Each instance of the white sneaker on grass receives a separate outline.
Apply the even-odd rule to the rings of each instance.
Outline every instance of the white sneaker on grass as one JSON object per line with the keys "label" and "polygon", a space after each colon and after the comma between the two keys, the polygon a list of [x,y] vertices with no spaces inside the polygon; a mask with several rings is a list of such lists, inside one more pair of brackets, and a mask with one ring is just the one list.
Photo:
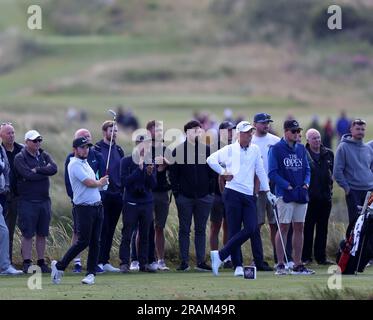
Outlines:
{"label": "white sneaker on grass", "polygon": [[132,271],[139,271],[139,261],[134,260],[134,261],[131,262],[130,269]]}
{"label": "white sneaker on grass", "polygon": [[120,272],[120,269],[118,268],[113,267],[110,263],[106,263],[105,266],[104,264],[102,269],[106,272]]}
{"label": "white sneaker on grass", "polygon": [[163,271],[168,271],[170,270],[169,267],[166,266],[165,261],[160,259],[159,261],[158,259],[158,270]]}
{"label": "white sneaker on grass", "polygon": [[63,278],[64,271],[58,270],[56,266],[57,262],[56,260],[53,260],[51,264],[51,279],[53,284],[60,284],[61,282],[62,276]]}
{"label": "white sneaker on grass", "polygon": [[9,267],[1,272],[0,275],[18,275],[23,274],[23,271],[22,270],[18,270],[16,269],[11,265],[9,265]]}
{"label": "white sneaker on grass", "polygon": [[95,282],[95,276],[93,274],[89,274],[83,279],[81,280],[82,284],[93,285]]}
{"label": "white sneaker on grass", "polygon": [[218,275],[218,271],[221,264],[222,264],[222,260],[220,259],[219,252],[218,250],[212,250],[214,251],[210,251],[211,265],[213,274],[216,276]]}
{"label": "white sneaker on grass", "polygon": [[244,276],[244,274],[243,267],[241,266],[237,266],[235,269],[234,276],[239,277]]}
{"label": "white sneaker on grass", "polygon": [[157,262],[155,261],[153,261],[150,265],[149,263],[149,268],[153,271],[157,271],[159,267]]}

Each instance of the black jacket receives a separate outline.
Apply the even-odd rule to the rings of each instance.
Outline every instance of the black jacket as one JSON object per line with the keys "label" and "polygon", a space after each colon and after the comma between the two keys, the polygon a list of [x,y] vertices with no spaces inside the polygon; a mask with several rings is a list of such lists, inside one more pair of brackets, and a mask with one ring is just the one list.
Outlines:
{"label": "black jacket", "polygon": [[[17,187],[17,180],[15,172],[14,163],[15,156],[22,150],[24,146],[23,145],[16,142],[14,142],[14,150],[11,152],[6,150],[6,152],[8,159],[10,167],[9,179],[10,181],[10,191],[14,196],[18,196]],[[3,143],[4,148],[5,150],[5,147]]]}
{"label": "black jacket", "polygon": [[216,175],[206,162],[207,157],[210,155],[210,147],[201,143],[196,143],[194,146],[186,141],[174,149],[172,153],[172,159],[174,159],[174,163],[170,167],[170,178],[172,191],[175,196],[181,194],[189,198],[201,198],[209,194],[213,194],[215,190],[215,179]]}
{"label": "black jacket", "polygon": [[332,196],[333,180],[332,176],[333,172],[334,160],[334,155],[332,151],[322,145],[320,151],[320,157],[318,161],[312,157],[312,152],[310,152],[310,147],[308,143],[306,145],[308,159],[311,170],[311,177],[309,191],[310,201],[324,200],[331,201]]}
{"label": "black jacket", "polygon": [[[49,176],[54,176],[57,172],[57,166],[49,154],[41,149],[39,154],[36,158],[32,155],[24,148],[16,156],[14,161],[15,171],[17,178],[17,184],[18,192],[21,198],[27,200],[45,200],[49,199],[49,186],[50,188]],[[35,168],[37,173],[35,173],[31,170]]]}

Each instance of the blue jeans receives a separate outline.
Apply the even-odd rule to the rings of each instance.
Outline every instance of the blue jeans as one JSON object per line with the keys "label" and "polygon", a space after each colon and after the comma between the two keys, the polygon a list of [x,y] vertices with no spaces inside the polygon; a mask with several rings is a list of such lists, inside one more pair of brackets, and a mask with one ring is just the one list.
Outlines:
{"label": "blue jeans", "polygon": [[349,222],[350,223],[352,223],[357,218],[358,214],[358,210],[357,206],[360,205],[361,207],[364,203],[366,195],[368,191],[368,190],[362,191],[364,190],[353,190],[351,189],[348,195],[345,196],[346,201],[348,210]]}
{"label": "blue jeans", "polygon": [[[256,197],[248,195],[226,188],[224,191],[223,195],[226,212],[226,216],[230,239],[226,244],[219,252],[221,260],[225,260],[230,254],[234,265],[235,266],[242,266],[243,262],[241,252],[241,245],[254,235],[258,227],[256,209]],[[243,225],[243,229],[241,229],[242,223]]]}

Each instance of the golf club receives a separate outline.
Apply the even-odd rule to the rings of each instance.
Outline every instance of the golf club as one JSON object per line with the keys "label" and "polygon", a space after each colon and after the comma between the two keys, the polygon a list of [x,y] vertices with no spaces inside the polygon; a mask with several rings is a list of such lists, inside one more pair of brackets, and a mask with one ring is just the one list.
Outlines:
{"label": "golf club", "polygon": [[[365,213],[366,210],[367,212],[368,202],[372,192],[368,191],[362,208],[361,214],[365,215],[364,216],[363,225],[364,228],[365,221],[368,213]],[[359,274],[358,273],[358,271],[361,259],[362,253],[364,248],[364,244],[366,240],[366,231],[365,229],[364,236],[362,241],[357,266],[356,264],[355,275]]]}
{"label": "golf club", "polygon": [[[111,115],[113,116],[113,124],[110,141],[108,156],[106,166],[106,175],[110,174],[109,173],[109,166],[111,154],[112,145],[113,137],[114,132],[116,123],[116,112],[110,109],[106,112]],[[104,186],[103,190],[107,190],[108,186],[107,184],[106,186]]]}
{"label": "golf club", "polygon": [[275,218],[279,234],[281,242],[284,255],[286,262],[287,268],[289,264],[289,263],[287,255],[286,250],[283,239],[281,231],[280,226],[278,219],[278,212],[277,205],[276,203],[272,203],[273,208],[275,212],[274,213]]}

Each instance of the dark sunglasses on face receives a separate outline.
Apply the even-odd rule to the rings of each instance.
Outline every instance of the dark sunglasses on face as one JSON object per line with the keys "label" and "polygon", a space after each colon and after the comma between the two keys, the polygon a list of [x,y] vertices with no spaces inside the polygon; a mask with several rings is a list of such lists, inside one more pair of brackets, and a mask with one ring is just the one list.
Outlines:
{"label": "dark sunglasses on face", "polygon": [[32,140],[30,140],[34,143],[39,143],[37,142],[41,143],[43,140],[39,138],[38,139]]}
{"label": "dark sunglasses on face", "polygon": [[291,130],[290,130],[292,134],[298,133],[298,134],[302,131],[299,129],[293,129]]}
{"label": "dark sunglasses on face", "polygon": [[352,125],[366,125],[366,121],[361,119],[355,119],[352,123]]}

